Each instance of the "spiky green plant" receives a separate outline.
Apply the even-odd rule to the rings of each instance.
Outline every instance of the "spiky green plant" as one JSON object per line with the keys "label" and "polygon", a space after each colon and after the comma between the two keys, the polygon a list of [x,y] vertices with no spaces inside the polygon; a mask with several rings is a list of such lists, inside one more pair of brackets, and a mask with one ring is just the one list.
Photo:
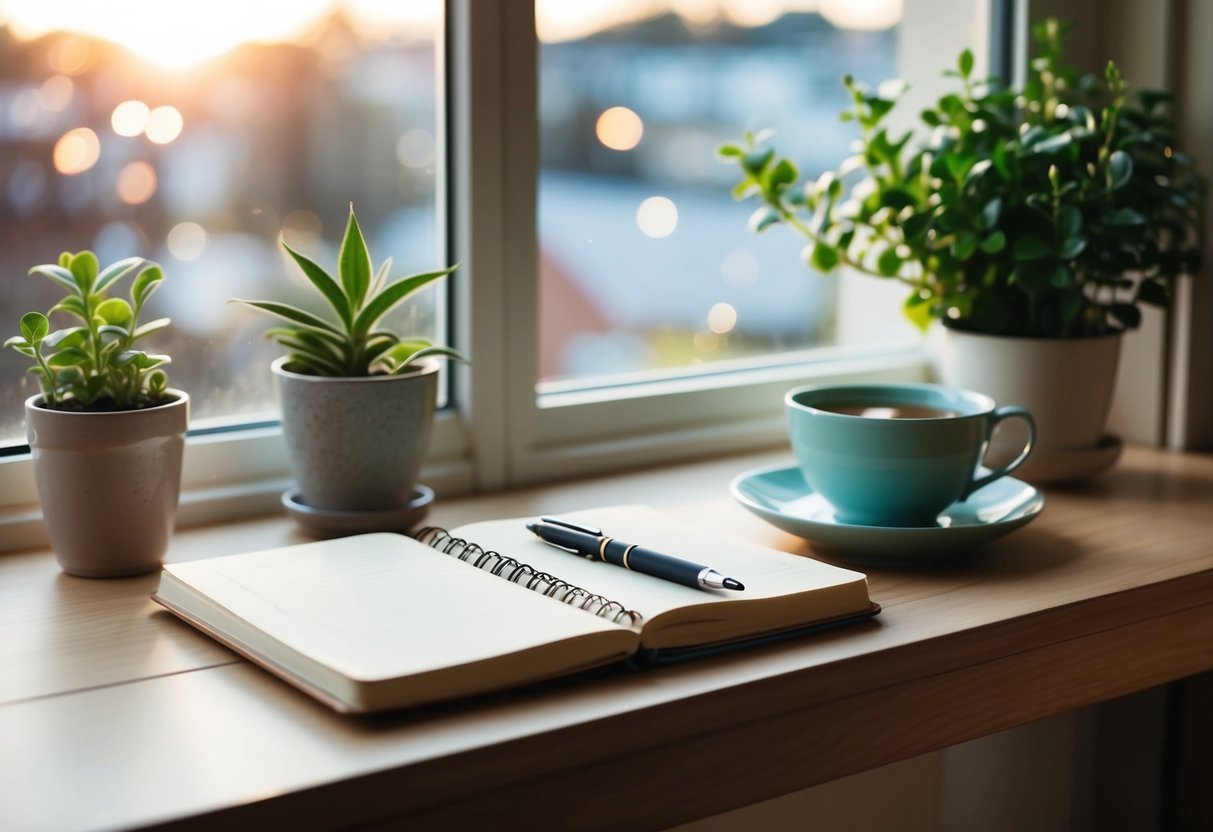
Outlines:
{"label": "spiky green plant", "polygon": [[[29,272],[49,278],[67,290],[67,295],[47,313],[29,312],[20,319],[20,335],[8,339],[4,345],[34,360],[30,372],[39,379],[45,407],[63,410],[114,410],[135,409],[167,403],[167,376],[162,367],[172,361],[168,355],[149,353],[134,346],[136,342],[170,324],[168,318],[159,318],[141,326],[137,323],[146,301],[162,283],[164,275],[160,265],[136,256],[121,260],[102,270],[94,252],[62,253],[57,264],[36,265]],[[107,297],[107,291],[128,274],[133,276],[129,300]],[[52,332],[49,315],[62,313],[79,323]]]}
{"label": "spiky green plant", "polygon": [[327,302],[334,319],[326,319],[289,304],[275,301],[230,299],[261,310],[287,321],[289,325],[270,329],[266,335],[289,350],[288,368],[301,373],[330,377],[350,377],[403,373],[424,356],[438,356],[467,361],[457,350],[414,337],[405,338],[389,330],[377,328],[384,316],[431,282],[452,273],[459,265],[436,271],[415,274],[388,283],[392,261],[389,257],[373,276],[370,256],[352,206],[338,257],[338,279],[310,259],[291,248],[283,239],[282,245]]}

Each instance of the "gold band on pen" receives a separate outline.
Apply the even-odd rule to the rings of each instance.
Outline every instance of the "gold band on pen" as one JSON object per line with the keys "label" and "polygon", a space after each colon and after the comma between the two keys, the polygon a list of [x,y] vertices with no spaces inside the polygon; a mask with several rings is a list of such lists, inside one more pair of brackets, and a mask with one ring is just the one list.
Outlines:
{"label": "gold band on pen", "polygon": [[606,547],[614,539],[605,536],[600,539],[598,550],[599,557],[603,562],[607,562],[606,557]]}
{"label": "gold band on pen", "polygon": [[627,547],[622,556],[622,566],[630,570],[630,566],[628,562],[628,558],[632,550],[637,547],[637,544],[632,544]]}

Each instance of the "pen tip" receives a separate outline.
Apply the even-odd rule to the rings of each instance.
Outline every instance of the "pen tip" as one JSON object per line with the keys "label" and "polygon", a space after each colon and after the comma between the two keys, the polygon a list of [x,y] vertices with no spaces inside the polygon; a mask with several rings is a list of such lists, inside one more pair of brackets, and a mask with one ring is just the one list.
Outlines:
{"label": "pen tip", "polygon": [[533,533],[536,532],[538,524],[534,522],[526,522],[526,528]]}
{"label": "pen tip", "polygon": [[738,591],[744,590],[744,585],[735,579],[729,578],[725,578],[723,581],[723,588]]}

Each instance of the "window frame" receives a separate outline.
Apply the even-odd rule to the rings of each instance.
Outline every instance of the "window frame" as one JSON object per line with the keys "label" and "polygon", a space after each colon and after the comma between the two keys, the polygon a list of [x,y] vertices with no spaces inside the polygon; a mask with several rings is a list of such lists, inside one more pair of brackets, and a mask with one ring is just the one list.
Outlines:
{"label": "window frame", "polygon": [[[458,330],[466,334],[474,365],[457,398],[476,449],[474,477],[481,489],[530,483],[778,445],[785,438],[783,393],[795,385],[824,381],[923,380],[931,375],[927,346],[878,350],[812,350],[717,368],[670,370],[631,386],[543,385],[537,393],[538,247],[536,204],[539,172],[538,53],[533,3],[511,3],[506,0],[453,0],[448,7],[453,100],[452,157],[455,192],[465,198],[452,214],[456,257],[468,265],[473,280],[457,288]],[[990,21],[1002,1],[939,0],[947,6],[947,54],[958,51],[954,35],[959,25],[978,27],[988,35],[974,46],[981,66],[989,52]],[[911,58],[934,78],[941,70],[935,24],[916,26]],[[907,17],[920,16],[922,4],[906,4]],[[936,7],[933,24],[942,17]]]}

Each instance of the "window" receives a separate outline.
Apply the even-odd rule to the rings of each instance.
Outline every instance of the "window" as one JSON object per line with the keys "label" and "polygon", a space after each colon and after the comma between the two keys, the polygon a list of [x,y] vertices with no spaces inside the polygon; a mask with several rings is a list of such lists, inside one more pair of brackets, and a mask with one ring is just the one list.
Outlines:
{"label": "window", "polygon": [[[6,2],[0,34],[3,161],[0,165],[0,271],[6,276],[0,318],[6,331],[29,309],[44,311],[58,298],[57,286],[25,273],[33,264],[54,262],[62,250],[93,249],[104,264],[135,254],[161,262],[169,279],[149,305],[148,319],[167,315],[174,323],[154,344],[177,359],[169,369],[171,382],[191,394],[193,426],[273,418],[274,392],[268,366],[279,348],[262,336],[270,320],[226,299],[273,297],[318,310],[313,293],[278,244],[281,237],[328,268],[334,264],[350,201],[356,206],[375,262],[393,255],[396,274],[446,265],[436,205],[441,160],[435,47],[442,22],[440,0],[402,4],[378,0],[248,4],[237,23],[203,3],[146,4]],[[31,378],[21,384],[26,359],[7,349],[0,358],[0,441],[20,440],[23,399],[37,392]],[[441,292],[430,291],[396,314],[401,330],[442,339]]]}
{"label": "window", "polygon": [[[718,38],[730,42],[736,71],[753,72],[770,50],[752,44],[776,35],[781,12],[803,27],[802,8],[836,4],[646,3],[657,19],[626,13],[631,4],[540,4],[533,19],[495,4],[460,4],[477,13],[465,22],[468,61],[467,90],[487,86],[496,97],[459,113],[454,174],[466,172],[473,206],[511,206],[505,211],[476,207],[459,216],[457,238],[475,273],[476,293],[463,307],[478,377],[488,372],[494,382],[471,385],[467,410],[477,449],[477,476],[482,483],[522,482],[775,444],[785,436],[781,397],[790,385],[816,379],[921,378],[928,372],[921,343],[900,318],[900,290],[868,280],[821,279],[799,265],[799,240],[754,239],[746,229],[747,207],[732,203],[727,182],[706,179],[728,173],[714,158],[714,143],[753,125],[695,87],[705,73],[729,88],[718,68],[725,63]],[[865,32],[847,43],[896,44],[894,73],[915,78],[915,96],[933,96],[946,83],[940,58],[971,44],[984,60],[988,6],[949,0],[904,5],[895,1],[849,6],[901,10],[894,34]],[[601,118],[620,118],[602,130],[643,136],[631,150],[614,150],[596,132]],[[878,79],[882,62],[854,49],[819,74],[867,65]],[[837,98],[821,104],[824,134],[834,131]],[[660,149],[662,136],[680,138],[643,162],[646,131]],[[686,94],[667,98],[645,87],[658,85],[654,73]],[[712,205],[710,217],[678,209],[681,202]],[[713,332],[708,313],[721,302],[737,313],[719,306],[721,332]],[[727,18],[764,7],[767,21]],[[504,347],[488,357],[476,345],[476,337]],[[694,70],[677,80],[672,54]],[[639,287],[651,311],[619,286]],[[595,250],[599,223],[607,236],[606,253]],[[796,80],[783,87],[794,101],[802,94]],[[575,50],[585,48],[599,56],[590,66]],[[775,288],[741,286],[755,275]],[[903,106],[912,114],[923,98],[909,97]],[[810,154],[815,141],[790,140]],[[549,13],[569,29],[548,28]],[[810,14],[818,32],[829,21]],[[686,296],[678,307],[662,294]],[[738,332],[763,317],[773,322]],[[535,200],[537,213],[517,209]]]}
{"label": "window", "polygon": [[[748,231],[746,219],[755,204],[737,205],[728,195],[738,178],[736,166],[716,163],[714,149],[724,141],[739,141],[742,129],[774,131],[782,151],[796,157],[803,175],[813,179],[849,155],[856,128],[837,117],[850,104],[840,79],[847,72],[873,88],[898,74],[900,3],[791,3],[643,2],[581,6],[578,15],[560,2],[538,2],[540,154],[538,206],[539,258],[539,377],[541,382],[592,378],[653,369],[695,365],[836,344],[840,340],[838,281],[815,278],[800,261],[804,241],[784,227],[760,238]],[[889,337],[905,339],[907,332],[895,329]]]}
{"label": "window", "polygon": [[[332,263],[347,200],[355,201],[376,258],[394,256],[397,271],[459,260],[465,265],[450,281],[450,311],[439,292],[406,323],[452,339],[474,362],[453,371],[451,406],[441,414],[425,482],[447,493],[769,445],[784,437],[782,394],[791,385],[815,379],[923,377],[926,361],[900,318],[896,288],[814,275],[799,264],[799,240],[753,237],[746,228],[747,208],[728,197],[730,171],[714,159],[714,145],[772,117],[809,171],[838,157],[834,76],[845,70],[922,78],[914,94],[930,96],[944,56],[985,40],[985,5],[959,0],[800,3],[674,2],[642,5],[657,18],[641,16],[629,3],[520,3],[504,0],[448,0],[443,24],[438,4],[326,0],[271,5],[278,30],[249,29],[221,47],[223,57],[172,70],[155,68],[150,50],[171,44],[172,25],[158,20],[146,45],[61,34],[47,16],[65,6],[14,0],[0,14],[0,49],[30,58],[3,64],[14,76],[2,82],[5,229],[19,245],[6,249],[3,321],[48,301],[9,293],[45,290],[23,272],[66,248],[95,247],[106,260],[132,249],[164,262],[170,283],[157,297],[180,330],[171,379],[194,397],[195,426],[273,417],[265,318],[223,303],[230,295],[260,296],[297,278],[276,246],[279,232],[324,263]],[[182,522],[274,509],[289,475],[277,429],[267,422],[238,432],[194,434],[187,447]],[[0,524],[8,547],[39,541],[30,463],[20,455],[0,460]],[[594,295],[618,273],[651,284],[694,258],[676,291],[687,303],[633,316]],[[48,160],[58,139],[78,126],[95,136],[98,159],[78,173],[15,171],[28,154]],[[614,106],[636,113],[647,136],[631,150],[613,149],[592,131]],[[2,435],[19,433],[21,364],[0,364]],[[793,32],[809,33],[829,62],[788,80],[801,47],[782,42],[781,14]],[[48,64],[58,42],[84,44],[123,71]],[[823,14],[852,6],[894,8],[901,22],[866,29]],[[181,126],[171,142],[157,143],[147,134],[153,111],[175,107]],[[747,72],[777,85],[761,110],[746,113]],[[116,178],[133,163],[142,174],[146,200],[123,200]],[[605,264],[579,239],[587,224],[604,229],[613,259]],[[104,16],[82,2],[73,24],[132,19],[107,3]],[[37,135],[14,138],[19,111],[47,119]],[[790,118],[775,106],[785,94],[808,103]],[[589,309],[562,306],[561,291],[594,301]],[[645,88],[658,85],[696,93],[690,98]],[[721,48],[741,75],[726,78]],[[810,129],[827,144],[795,137]],[[186,51],[169,49],[168,60],[185,61]],[[884,288],[894,290],[890,301],[871,299]],[[763,65],[766,53],[777,56],[775,72]],[[570,349],[549,350],[554,334]],[[717,102],[712,84],[731,90]]]}

